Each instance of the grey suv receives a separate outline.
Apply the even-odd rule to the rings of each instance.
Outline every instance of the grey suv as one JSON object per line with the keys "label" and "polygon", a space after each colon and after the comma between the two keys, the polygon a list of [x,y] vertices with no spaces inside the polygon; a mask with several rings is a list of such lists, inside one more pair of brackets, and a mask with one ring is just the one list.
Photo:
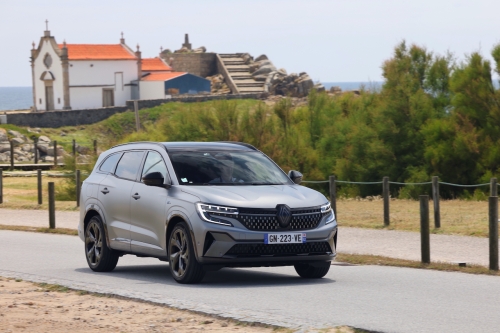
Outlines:
{"label": "grey suv", "polygon": [[251,145],[234,142],[136,142],[116,146],[101,154],[91,174],[85,181],[81,189],[79,235],[85,244],[85,254],[89,267],[98,272],[114,270],[121,255],[131,254],[141,257],[154,257],[168,262],[173,278],[180,283],[195,283],[201,281],[206,271],[230,267],[282,266],[292,265],[302,278],[320,278],[326,275],[336,254],[337,225],[334,213],[326,197],[318,192],[299,185],[303,176],[298,171],[290,171],[288,176],[268,157]]}

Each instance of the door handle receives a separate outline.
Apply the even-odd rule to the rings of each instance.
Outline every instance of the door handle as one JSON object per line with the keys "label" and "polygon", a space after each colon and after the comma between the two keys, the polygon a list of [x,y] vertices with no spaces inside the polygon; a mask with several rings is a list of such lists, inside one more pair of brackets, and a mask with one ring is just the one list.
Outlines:
{"label": "door handle", "polygon": [[106,194],[110,192],[107,188],[104,188],[104,189],[100,191],[104,194]]}
{"label": "door handle", "polygon": [[131,196],[136,200],[140,199],[140,195],[137,194],[139,193],[135,193],[135,194]]}

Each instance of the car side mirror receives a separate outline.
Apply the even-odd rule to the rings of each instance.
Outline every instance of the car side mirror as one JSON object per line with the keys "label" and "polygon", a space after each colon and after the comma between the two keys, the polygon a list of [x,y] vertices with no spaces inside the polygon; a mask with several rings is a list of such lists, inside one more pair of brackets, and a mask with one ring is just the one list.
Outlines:
{"label": "car side mirror", "polygon": [[303,175],[299,172],[294,170],[290,170],[292,171],[289,171],[288,176],[295,184],[300,184],[302,180]]}
{"label": "car side mirror", "polygon": [[142,177],[142,180],[146,186],[154,186],[170,188],[171,184],[170,179],[168,180],[168,184],[165,184],[165,180],[161,172],[153,172],[147,174]]}

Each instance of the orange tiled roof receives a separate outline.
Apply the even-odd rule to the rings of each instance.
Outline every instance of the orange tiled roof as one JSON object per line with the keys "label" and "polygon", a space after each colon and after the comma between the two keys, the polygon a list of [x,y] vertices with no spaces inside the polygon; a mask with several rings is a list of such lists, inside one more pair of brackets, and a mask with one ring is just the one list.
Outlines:
{"label": "orange tiled roof", "polygon": [[[135,55],[131,54],[123,45],[119,44],[66,44],[68,51],[68,56],[69,60],[134,60],[136,59]],[[59,48],[63,48],[63,45],[59,43]]]}
{"label": "orange tiled roof", "polygon": [[152,73],[148,75],[141,78],[142,81],[164,81],[172,79],[176,77],[181,76],[187,74],[186,72],[170,72],[168,73]]}
{"label": "orange tiled roof", "polygon": [[170,71],[173,69],[172,68],[163,62],[160,58],[156,57],[157,58],[146,58],[142,59],[142,70],[145,71]]}

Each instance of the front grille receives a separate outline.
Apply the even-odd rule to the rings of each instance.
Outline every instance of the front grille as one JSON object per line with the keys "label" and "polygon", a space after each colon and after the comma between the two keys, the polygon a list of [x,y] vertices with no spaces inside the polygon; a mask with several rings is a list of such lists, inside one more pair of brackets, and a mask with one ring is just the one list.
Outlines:
{"label": "front grille", "polygon": [[225,254],[227,255],[243,257],[276,256],[312,255],[320,255],[329,254],[332,252],[328,242],[307,242],[309,243],[289,244],[236,244]]}
{"label": "front grille", "polygon": [[330,213],[321,213],[321,207],[313,207],[311,208],[306,208],[292,209],[292,218],[288,227],[282,228],[278,222],[276,209],[254,209],[240,208],[239,210],[238,221],[244,225],[248,230],[266,231],[289,230],[307,230],[316,228],[323,217]]}

